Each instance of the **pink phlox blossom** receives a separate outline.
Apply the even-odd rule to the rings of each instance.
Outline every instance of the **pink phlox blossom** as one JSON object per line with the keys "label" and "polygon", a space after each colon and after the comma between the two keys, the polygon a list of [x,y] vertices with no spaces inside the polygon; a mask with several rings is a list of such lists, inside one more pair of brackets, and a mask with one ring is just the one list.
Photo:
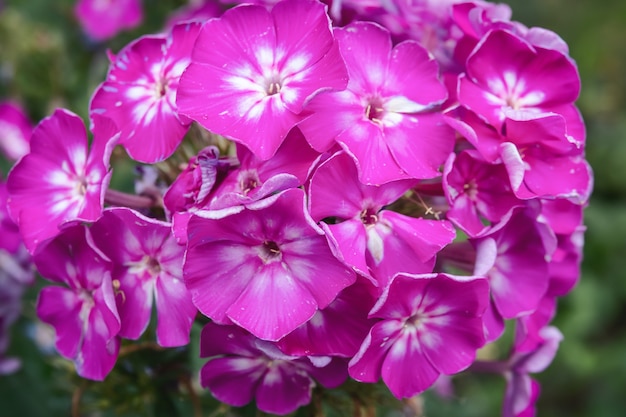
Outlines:
{"label": "pink phlox blossom", "polygon": [[125,29],[131,29],[140,24],[143,18],[143,13],[141,5],[141,0],[78,0],[74,8],[74,12],[82,28],[88,36],[98,41],[103,41],[113,37],[121,31]]}
{"label": "pink phlox blossom", "polygon": [[97,248],[103,252],[113,263],[112,281],[116,292],[116,301],[121,323],[119,334],[123,338],[138,339],[148,326],[154,301],[157,316],[156,337],[159,345],[168,347],[188,344],[190,330],[196,311],[182,277],[182,268],[184,247],[179,245],[171,234],[170,224],[146,217],[130,209],[124,208],[110,208],[105,210],[101,218],[90,227],[91,236]]}
{"label": "pink phlox blossom", "polygon": [[237,326],[224,326],[209,322],[203,329],[201,335],[201,357],[208,357],[209,361],[203,367],[200,372],[200,381],[203,387],[208,388],[214,397],[221,401],[234,406],[242,406],[255,399],[258,410],[274,414],[285,415],[310,402],[312,389],[316,386],[316,381],[326,388],[336,388],[347,378],[346,361],[338,358],[310,358],[285,355],[272,343],[257,338]]}
{"label": "pink phlox blossom", "polygon": [[198,154],[190,158],[186,166],[170,186],[165,194],[163,198],[165,207],[170,217],[172,213],[188,211],[206,206],[208,202],[208,198],[219,177],[224,177],[230,168],[230,164],[226,161],[220,161],[219,149],[214,146],[209,146],[199,151]]}
{"label": "pink phlox blossom", "polygon": [[229,10],[220,18],[207,21],[200,32],[192,54],[192,62],[182,76],[177,102],[181,113],[190,117],[212,132],[226,136],[246,146],[258,157],[265,160],[272,157],[292,127],[304,117],[303,105],[322,90],[342,90],[347,82],[347,72],[331,30],[330,22],[323,4],[314,0],[286,0],[278,3],[269,11],[263,7],[254,5],[242,5]]}
{"label": "pink phlox blossom", "polygon": [[326,151],[337,141],[357,163],[360,181],[366,184],[381,184],[395,180],[411,178],[432,178],[440,175],[438,170],[453,149],[454,136],[444,123],[440,113],[434,111],[446,98],[446,89],[439,80],[437,64],[417,42],[407,41],[393,47],[389,32],[377,24],[365,22],[356,22],[335,31],[340,49],[347,66],[350,79],[346,90],[321,94],[312,99],[306,109],[313,114],[298,125],[315,150]]}
{"label": "pink phlox blossom", "polygon": [[512,190],[517,198],[527,200],[539,197],[550,198],[566,198],[578,204],[583,204],[588,200],[593,184],[593,177],[591,169],[583,154],[584,146],[568,133],[565,119],[561,115],[552,113],[533,114],[513,111],[504,111],[506,115],[502,125],[502,133],[483,121],[473,112],[460,109],[461,119],[446,118],[447,122],[472,144],[486,161],[493,163],[503,163],[507,171]]}
{"label": "pink phlox blossom", "polygon": [[370,317],[381,319],[373,326],[358,352],[349,363],[350,377],[362,382],[377,382],[381,377],[396,398],[411,397],[429,388],[441,374],[455,374],[465,369],[475,360],[476,351],[485,343],[481,318],[489,299],[487,281],[481,278],[467,277],[460,278],[442,274],[409,275],[398,274],[392,280],[370,313]]}
{"label": "pink phlox blossom", "polygon": [[515,353],[509,361],[510,370],[504,373],[507,383],[503,407],[503,417],[533,417],[535,414],[535,403],[538,398],[540,390],[539,383],[530,377],[529,373],[537,373],[543,371],[552,361],[556,353],[563,336],[557,328],[548,325],[541,330],[542,342],[536,349],[528,353]]}
{"label": "pink phlox blossom", "polygon": [[462,32],[462,36],[456,42],[454,53],[456,61],[463,67],[469,55],[483,37],[491,30],[505,30],[527,41],[533,46],[542,48],[555,50],[567,55],[569,50],[565,41],[552,31],[538,27],[528,28],[519,22],[511,21],[511,10],[509,6],[504,4],[495,4],[480,2],[463,2],[452,6],[451,17],[454,23]]}
{"label": "pink phlox blossom", "polygon": [[140,162],[153,163],[164,160],[174,152],[182,140],[192,120],[178,114],[176,99],[180,76],[189,63],[193,45],[201,26],[201,22],[187,22],[175,25],[168,34],[143,36],[124,47],[113,59],[106,79],[97,89],[90,103],[90,113],[103,115],[112,119],[121,131],[119,142],[127,151],[132,158]]}
{"label": "pink phlox blossom", "polygon": [[187,240],[187,224],[193,212],[203,208],[208,204],[210,195],[216,185],[224,179],[231,167],[231,162],[219,159],[219,150],[213,146],[209,146],[200,151],[188,161],[187,165],[170,186],[163,196],[163,200],[167,216],[172,220],[172,231],[179,244],[184,245]]}
{"label": "pink phlox blossom", "polygon": [[216,211],[216,216],[228,214],[234,210],[239,211],[241,207],[255,202],[284,190],[298,187],[304,184],[314,163],[320,155],[309,146],[298,128],[293,128],[272,158],[268,160],[261,159],[242,145],[237,145],[237,158],[239,162],[239,166],[229,172],[227,176],[219,183],[205,208],[211,211]]}
{"label": "pink phlox blossom", "polygon": [[204,315],[221,324],[236,323],[261,339],[276,341],[312,318],[318,309],[323,309],[332,302],[340,291],[355,282],[355,275],[350,269],[337,259],[323,234],[306,212],[303,190],[291,189],[249,205],[241,212],[217,219],[199,217],[200,211],[190,218],[188,229],[188,245],[184,266],[184,278],[195,305]]}
{"label": "pink phlox blossom", "polygon": [[446,218],[460,228],[472,238],[483,231],[487,227],[485,220],[493,224],[498,222],[513,207],[522,206],[523,202],[516,198],[512,190],[507,172],[503,164],[493,164],[486,161],[474,150],[465,150],[458,154],[452,153],[446,162],[443,173],[443,189],[450,207],[446,214]]}
{"label": "pink phlox blossom", "polygon": [[[500,316],[506,319],[519,317],[534,312],[547,291],[549,283],[548,260],[551,252],[544,241],[542,226],[537,223],[529,209],[513,208],[501,221],[474,239],[469,239],[476,249],[476,257],[474,275],[488,277],[493,302],[486,315],[495,315],[496,322],[500,322]],[[496,340],[502,328],[487,328],[488,340]]]}
{"label": "pink phlox blossom", "polygon": [[[358,272],[368,277],[382,290],[392,276],[399,272],[414,273],[428,273],[433,271],[436,253],[453,240],[455,235],[454,229],[449,222],[409,217],[383,208],[397,200],[416,184],[416,180],[399,180],[379,186],[364,185],[358,179],[356,167],[352,159],[344,151],[334,155],[319,166],[313,175],[309,187],[309,207],[313,219],[318,222],[329,218],[329,223],[320,223],[330,241],[336,245],[344,260]],[[337,189],[337,184],[342,184],[341,188]]]}
{"label": "pink phlox blossom", "polygon": [[110,179],[109,162],[111,152],[117,138],[115,126],[109,121],[96,116],[94,120],[98,127],[90,150],[84,124],[80,117],[66,110],[58,109],[50,116],[41,121],[36,127],[31,138],[31,152],[26,155],[13,167],[8,176],[7,187],[9,193],[8,206],[11,216],[18,224],[23,241],[29,252],[33,253],[41,242],[58,234],[60,226],[65,222],[74,220],[93,221],[99,217],[102,211],[105,193]]}
{"label": "pink phlox blossom", "polygon": [[87,228],[79,223],[75,222],[65,226],[59,235],[43,244],[34,256],[34,262],[42,276],[63,286],[47,286],[41,290],[37,303],[37,315],[44,322],[54,327],[56,334],[56,348],[62,356],[73,361],[77,372],[82,377],[95,380],[103,380],[115,364],[120,344],[117,336],[120,329],[120,320],[115,302],[114,290],[111,278],[111,263],[93,249],[86,234]]}
{"label": "pink phlox blossom", "polygon": [[492,30],[482,38],[467,59],[466,72],[459,77],[458,90],[458,98],[460,103],[475,112],[500,131],[507,115],[506,110],[513,110],[533,114],[551,112],[560,114],[568,120],[573,119],[572,124],[579,122],[579,115],[573,104],[580,92],[580,79],[576,66],[568,56],[559,51],[534,47],[527,41],[505,30]]}
{"label": "pink phlox blossom", "polygon": [[19,104],[8,101],[2,101],[0,104],[0,151],[4,156],[10,160],[16,161],[29,152],[29,143],[33,128],[32,124]]}
{"label": "pink phlox blossom", "polygon": [[298,356],[337,356],[350,358],[356,353],[375,320],[367,317],[377,298],[377,295],[369,281],[359,276],[356,282],[339,293],[336,299],[325,308],[316,312],[311,319],[277,342],[277,346],[286,354]]}

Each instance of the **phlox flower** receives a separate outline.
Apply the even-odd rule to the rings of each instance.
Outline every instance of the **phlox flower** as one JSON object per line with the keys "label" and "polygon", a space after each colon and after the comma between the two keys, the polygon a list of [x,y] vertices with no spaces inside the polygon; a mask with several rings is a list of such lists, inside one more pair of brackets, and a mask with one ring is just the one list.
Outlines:
{"label": "phlox flower", "polygon": [[484,35],[490,31],[498,29],[507,31],[527,41],[534,46],[558,51],[568,55],[568,47],[564,40],[552,31],[538,27],[528,28],[519,22],[511,21],[512,10],[507,4],[495,4],[479,1],[472,2],[460,2],[452,7],[451,17],[455,25],[462,33],[455,46],[455,58],[464,69],[466,59]]}
{"label": "phlox flower", "polygon": [[33,127],[23,109],[18,104],[7,101],[0,102],[0,151],[10,160],[17,160],[21,157],[29,152],[29,142]]}
{"label": "phlox flower", "polygon": [[58,234],[59,226],[65,222],[74,220],[93,221],[99,217],[102,211],[104,197],[111,175],[108,167],[110,154],[116,138],[116,128],[109,121],[96,117],[97,130],[90,151],[84,124],[80,117],[66,110],[58,109],[50,116],[41,121],[36,127],[31,138],[31,151],[20,160],[8,174],[7,187],[9,193],[8,206],[11,216],[18,225],[25,245],[31,254],[42,241]]}
{"label": "phlox flower", "polygon": [[320,155],[309,146],[298,128],[294,128],[289,133],[272,158],[268,160],[261,159],[242,145],[237,145],[237,159],[240,165],[229,172],[214,190],[214,192],[205,208],[212,211],[217,211],[227,214],[231,209],[239,211],[241,207],[270,196],[278,192],[303,185],[309,176],[310,170],[315,161]]}
{"label": "phlox flower", "polygon": [[168,34],[143,36],[123,48],[113,59],[106,79],[95,92],[90,105],[90,114],[98,114],[112,119],[121,131],[119,142],[134,160],[147,163],[154,163],[165,159],[173,153],[182,140],[191,121],[187,118],[178,114],[176,99],[180,76],[190,61],[191,50],[201,25],[200,22],[187,22],[174,26]]}
{"label": "phlox flower", "polygon": [[177,101],[180,112],[190,117],[212,132],[226,136],[248,147],[257,157],[266,160],[272,157],[292,127],[303,118],[303,104],[322,90],[343,89],[347,82],[347,73],[332,33],[330,23],[323,4],[314,0],[287,0],[277,3],[269,12],[265,7],[254,5],[242,5],[229,10],[220,18],[207,21],[200,32],[192,54],[192,61],[182,77]]}
{"label": "phlox flower", "polygon": [[202,313],[220,324],[236,323],[261,339],[276,341],[313,317],[316,311],[325,307],[332,302],[340,291],[355,281],[355,274],[336,258],[321,231],[305,212],[304,193],[299,189],[291,189],[248,206],[241,212],[217,219],[203,218],[199,210],[190,220],[188,227],[188,245],[184,266],[184,278],[194,303]]}
{"label": "phlox flower", "polygon": [[503,406],[503,417],[531,417],[535,415],[535,404],[540,394],[540,385],[528,374],[542,372],[552,362],[563,336],[557,328],[548,325],[541,330],[542,342],[531,352],[514,353],[508,362],[509,370],[504,373],[507,383]]}
{"label": "phlox flower", "polygon": [[487,327],[488,340],[495,340],[503,330],[503,324],[500,317],[510,319],[533,313],[548,290],[549,280],[548,260],[551,253],[551,245],[544,243],[544,234],[542,225],[536,222],[529,210],[515,207],[501,221],[474,239],[470,240],[476,249],[476,259],[474,275],[488,277],[493,302],[490,313],[496,316],[491,328]]}
{"label": "phlox flower", "polygon": [[485,279],[464,277],[463,279],[442,274],[408,275],[399,273],[392,280],[370,313],[370,317],[381,319],[373,326],[358,352],[349,363],[349,375],[360,382],[377,382],[381,377],[396,398],[414,396],[430,387],[441,374],[455,374],[467,368],[474,360],[477,351],[485,342],[481,317],[488,303],[488,285]]}
{"label": "phlox flower", "polygon": [[84,31],[92,38],[99,41],[103,41],[114,36],[123,29],[129,29],[136,26],[141,22],[143,15],[141,4],[141,0],[78,0],[74,9],[75,14]]}
{"label": "phlox flower", "polygon": [[366,184],[382,184],[394,180],[410,178],[432,178],[440,175],[438,170],[453,149],[454,135],[445,124],[439,113],[432,111],[447,98],[446,89],[439,80],[437,64],[423,47],[413,41],[402,42],[393,48],[389,32],[376,24],[365,22],[357,22],[334,31],[350,77],[346,90],[321,94],[312,99],[305,109],[313,114],[298,125],[307,139],[317,151],[326,151],[338,142],[356,162],[360,181]]}
{"label": "phlox flower", "polygon": [[169,224],[153,219],[148,218],[130,209],[124,208],[111,208],[104,211],[102,217],[89,228],[94,243],[113,263],[112,281],[116,291],[116,301],[121,322],[119,336],[131,339],[138,339],[148,325],[152,311],[153,299],[156,308],[157,320],[156,334],[157,342],[162,346],[181,346],[189,343],[189,333],[196,311],[182,277],[182,268],[184,247],[178,245],[172,234]]}
{"label": "phlox flower", "polygon": [[579,123],[580,116],[573,103],[577,99],[580,89],[580,80],[576,66],[571,59],[560,51],[535,47],[525,40],[505,30],[492,30],[484,36],[467,59],[466,72],[459,77],[458,86],[458,98],[460,103],[475,112],[500,132],[508,110],[522,111],[533,114],[551,112],[560,114],[568,121],[572,119],[571,125]]}
{"label": "phlox flower", "polygon": [[593,184],[593,177],[591,169],[584,157],[582,144],[570,135],[566,121],[561,115],[554,113],[533,113],[504,110],[505,117],[502,123],[502,133],[486,122],[473,112],[460,110],[461,117],[457,120],[447,117],[448,123],[452,126],[473,145],[488,163],[503,163],[508,175],[513,193],[518,199],[529,200],[539,197],[546,198],[565,198],[580,205],[588,200]]}
{"label": "phlox flower", "polygon": [[[410,217],[383,208],[398,199],[417,183],[413,180],[402,180],[391,182],[378,186],[364,185],[358,180],[356,167],[352,159],[343,151],[332,156],[319,166],[312,176],[309,188],[309,207],[313,219],[318,222],[330,217],[330,223],[320,223],[330,241],[334,242],[346,263],[353,267],[356,271],[370,278],[380,289],[384,288],[392,276],[400,272],[416,274],[433,272],[436,253],[454,239],[455,231],[449,222]],[[343,184],[338,190],[337,184]]]}
{"label": "phlox flower", "polygon": [[66,226],[58,236],[46,242],[34,257],[34,262],[42,276],[63,286],[47,286],[41,290],[37,303],[37,315],[44,322],[53,326],[56,332],[56,348],[61,355],[73,361],[80,376],[90,379],[103,380],[115,364],[119,348],[119,339],[117,335],[120,329],[120,321],[115,302],[114,291],[111,278],[111,264],[89,245],[85,226],[76,223]]}
{"label": "phlox flower", "polygon": [[186,166],[163,195],[163,201],[167,216],[172,220],[172,232],[180,244],[185,244],[187,239],[187,223],[193,212],[207,205],[213,189],[217,182],[221,181],[230,168],[230,163],[220,160],[219,149],[214,146],[209,146],[197,152],[198,154],[190,158]]}
{"label": "phlox flower", "polygon": [[217,399],[231,405],[242,406],[254,399],[259,410],[269,413],[283,415],[292,412],[311,401],[311,393],[317,382],[327,388],[334,388],[340,385],[347,377],[345,360],[327,358],[311,358],[285,355],[272,343],[257,338],[237,326],[223,326],[208,322],[202,330],[200,342],[200,357],[208,357],[209,361],[200,370],[200,381],[203,387],[208,388]]}
{"label": "phlox flower", "polygon": [[445,217],[471,236],[475,236],[486,228],[484,220],[494,223],[498,223],[511,208],[523,205],[522,201],[516,198],[511,187],[508,174],[503,164],[493,164],[486,161],[474,150],[466,150],[458,154],[452,153],[446,162],[443,174],[443,188],[450,207]]}

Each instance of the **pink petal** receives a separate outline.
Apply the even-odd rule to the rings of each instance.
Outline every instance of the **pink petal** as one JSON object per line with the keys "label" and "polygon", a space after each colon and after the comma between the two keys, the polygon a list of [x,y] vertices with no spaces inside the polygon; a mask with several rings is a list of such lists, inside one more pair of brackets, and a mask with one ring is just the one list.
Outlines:
{"label": "pink petal", "polygon": [[397,398],[404,398],[411,397],[426,390],[436,381],[441,373],[431,364],[422,351],[422,347],[415,333],[404,331],[394,342],[387,354],[383,363],[381,372],[383,380],[393,394]]}
{"label": "pink petal", "polygon": [[81,340],[83,324],[79,315],[82,306],[82,302],[76,295],[73,290],[66,288],[52,286],[41,289],[37,303],[37,315],[42,321],[51,325],[55,328],[56,336],[55,345],[60,354],[69,359],[74,358],[78,352]]}
{"label": "pink petal", "polygon": [[[306,288],[302,288],[301,284],[291,276],[291,273],[285,273],[280,263],[274,262],[257,271],[241,294],[226,312],[229,318],[256,336],[265,340],[278,340],[311,318],[317,309],[317,302]],[[263,304],[257,301],[263,299]]]}
{"label": "pink petal", "polygon": [[257,408],[262,411],[270,413],[283,415],[294,411],[299,407],[308,404],[311,399],[311,392],[315,384],[308,374],[289,363],[284,363],[277,366],[268,367],[268,371],[264,376],[258,387],[256,395]]}
{"label": "pink petal", "polygon": [[234,406],[242,406],[250,402],[255,395],[259,381],[266,371],[267,367],[262,358],[230,357],[222,357],[211,360],[204,365],[200,372],[200,380],[202,386],[209,389],[214,397],[221,401]]}

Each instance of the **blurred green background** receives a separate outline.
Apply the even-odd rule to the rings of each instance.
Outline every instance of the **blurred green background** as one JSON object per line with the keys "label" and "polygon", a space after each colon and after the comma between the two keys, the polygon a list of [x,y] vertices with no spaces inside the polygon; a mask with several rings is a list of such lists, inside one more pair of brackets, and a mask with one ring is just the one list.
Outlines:
{"label": "blurred green background", "polygon": [[[527,25],[549,28],[563,37],[569,45],[571,55],[578,64],[582,80],[582,93],[578,103],[587,124],[587,155],[595,174],[595,190],[585,216],[587,228],[582,280],[572,294],[561,300],[555,322],[565,337],[555,361],[539,378],[543,392],[538,403],[538,417],[620,417],[626,415],[626,2],[622,0],[509,0],[515,19]],[[105,76],[107,64],[104,52],[107,48],[116,51],[141,34],[159,31],[169,11],[183,4],[182,0],[144,0],[145,21],[141,27],[121,34],[101,46],[86,41],[73,17],[73,0],[6,0],[4,9],[0,14],[0,98],[14,98],[25,105],[32,120],[36,121],[48,115],[57,107],[66,107],[86,118],[91,93]],[[144,375],[143,369],[151,369],[160,376],[169,374],[168,364],[180,362],[180,354],[196,358],[198,352],[183,350],[164,353],[147,349],[122,360],[114,380],[104,386],[84,383],[65,368],[67,363],[52,356],[43,356],[30,340],[33,329],[24,318],[14,329],[11,353],[25,358],[24,368],[16,375],[0,378],[0,417],[69,416],[73,393],[85,388],[82,400],[91,409],[111,410],[114,403],[127,400],[129,410],[143,410],[139,415],[192,415],[193,407],[180,398],[170,395],[172,380],[164,376],[161,383]],[[461,376],[458,384],[461,388],[452,402],[444,402],[429,394],[426,398],[426,416],[499,416],[504,384],[500,379],[478,377],[470,381]],[[32,318],[35,293],[33,289],[24,308],[24,316]],[[224,415],[219,409],[212,415]]]}

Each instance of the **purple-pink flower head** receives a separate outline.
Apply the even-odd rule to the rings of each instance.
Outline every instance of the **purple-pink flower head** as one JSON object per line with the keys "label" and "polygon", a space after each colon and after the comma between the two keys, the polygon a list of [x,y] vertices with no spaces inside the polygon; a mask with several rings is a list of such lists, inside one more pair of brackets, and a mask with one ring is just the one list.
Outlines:
{"label": "purple-pink flower head", "polygon": [[301,189],[291,189],[250,205],[239,213],[218,219],[208,219],[195,215],[190,219],[188,229],[188,246],[184,267],[184,279],[192,295],[193,302],[202,313],[219,323],[226,324],[234,322],[261,339],[276,341],[313,317],[316,311],[329,305],[341,290],[355,281],[355,274],[336,258],[322,233],[305,211],[304,194]]}
{"label": "purple-pink flower head", "polygon": [[366,184],[382,184],[394,180],[410,178],[432,178],[439,175],[439,168],[453,149],[455,135],[443,122],[440,113],[432,111],[447,98],[446,89],[439,80],[437,64],[423,47],[413,41],[403,42],[393,48],[389,32],[376,24],[365,22],[357,22],[335,31],[341,53],[346,63],[350,79],[346,90],[339,92],[331,92],[318,95],[305,108],[313,114],[298,125],[306,138],[317,151],[326,151],[337,142],[351,155],[357,164],[360,181]]}
{"label": "purple-pink flower head", "polygon": [[120,336],[132,339],[139,338],[148,325],[152,311],[153,299],[156,306],[157,321],[156,334],[158,343],[162,346],[180,346],[188,343],[191,325],[197,312],[191,301],[191,297],[182,279],[182,267],[184,247],[178,245],[173,235],[169,224],[143,216],[127,208],[112,208],[104,211],[102,217],[89,229],[95,245],[113,262],[113,283],[116,290],[116,300],[121,321]]}
{"label": "purple-pink flower head", "polygon": [[114,36],[123,29],[129,29],[136,26],[141,22],[143,15],[141,4],[141,0],[78,0],[75,6],[74,12],[86,34],[95,40],[103,41]]}
{"label": "purple-pink flower head", "polygon": [[111,174],[108,167],[110,154],[115,138],[115,126],[108,121],[97,117],[98,132],[95,136],[90,151],[84,124],[80,117],[66,110],[58,109],[35,128],[31,140],[31,151],[20,160],[9,173],[7,184],[9,195],[8,206],[12,217],[18,225],[26,247],[32,253],[41,242],[58,234],[60,225],[68,221],[76,220],[93,221],[99,217],[102,211],[104,196]]}
{"label": "purple-pink flower head", "polygon": [[37,304],[37,314],[41,320],[53,326],[56,332],[56,347],[60,354],[74,362],[78,374],[83,377],[96,380],[103,380],[115,364],[119,348],[119,339],[117,335],[120,329],[120,321],[115,303],[114,290],[111,279],[111,264],[89,245],[86,233],[86,227],[76,222],[65,227],[58,236],[46,242],[34,257],[38,271],[46,278],[64,286],[48,286],[41,290]]}
{"label": "purple-pink flower head", "polygon": [[202,330],[200,342],[201,356],[210,358],[199,373],[202,386],[208,388],[218,400],[234,406],[243,406],[254,399],[259,410],[269,413],[282,415],[287,414],[310,402],[312,390],[318,382],[326,388],[335,388],[345,381],[347,376],[345,360],[326,358],[314,362],[306,357],[288,356],[281,352],[273,343],[259,339],[237,326],[223,326],[209,322]]}
{"label": "purple-pink flower head", "polygon": [[370,313],[370,317],[381,319],[373,326],[358,352],[349,363],[349,373],[354,379],[364,382],[376,382],[381,378],[397,398],[410,397],[429,388],[441,374],[455,374],[465,369],[475,360],[476,351],[485,344],[482,317],[488,302],[488,282],[479,278],[460,278],[441,274],[411,275],[397,274]]}
{"label": "purple-pink flower head", "polygon": [[134,160],[149,163],[159,162],[170,156],[181,142],[191,121],[178,113],[176,98],[180,76],[190,61],[191,50],[201,25],[199,22],[188,22],[174,26],[169,34],[146,36],[139,38],[121,50],[112,62],[107,78],[96,91],[90,105],[90,114],[98,114],[111,118],[121,131],[119,142]]}
{"label": "purple-pink flower head", "polygon": [[260,159],[268,159],[272,157],[292,127],[304,117],[302,112],[305,102],[322,90],[343,89],[348,79],[345,67],[332,33],[330,22],[323,4],[314,0],[286,0],[276,4],[270,11],[259,5],[242,5],[229,10],[220,18],[207,21],[200,32],[192,54],[192,62],[182,76],[177,101],[181,113],[190,117],[214,133],[224,135],[246,146]]}

